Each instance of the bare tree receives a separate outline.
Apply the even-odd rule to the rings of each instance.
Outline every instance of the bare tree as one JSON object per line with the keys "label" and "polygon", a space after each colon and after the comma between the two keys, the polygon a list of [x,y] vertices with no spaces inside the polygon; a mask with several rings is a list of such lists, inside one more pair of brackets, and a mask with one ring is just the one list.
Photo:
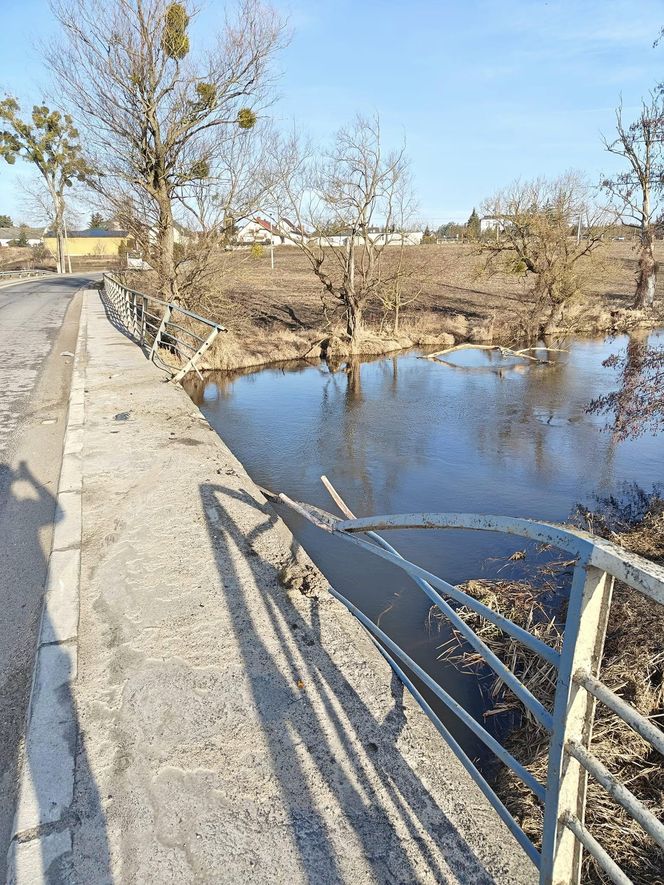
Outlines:
{"label": "bare tree", "polygon": [[0,102],[0,119],[8,128],[0,132],[0,155],[12,166],[18,157],[34,165],[42,179],[48,194],[48,200],[43,203],[50,210],[48,214],[53,224],[57,246],[56,264],[58,273],[66,272],[64,237],[65,215],[65,191],[77,180],[84,180],[90,173],[90,168],[83,156],[79,142],[79,135],[71,116],[50,109],[44,105],[33,106],[30,122],[21,117],[19,103],[10,95]]}
{"label": "bare tree", "polygon": [[651,94],[649,101],[643,101],[639,117],[632,124],[624,124],[622,104],[616,111],[616,122],[617,136],[614,140],[603,139],[607,151],[626,160],[628,170],[602,180],[602,186],[616,204],[616,209],[621,216],[637,226],[640,234],[640,250],[634,308],[641,309],[652,306],[655,296],[657,269],[653,246],[655,231],[655,220],[659,214],[663,169],[664,109],[661,92]]}
{"label": "bare tree", "polygon": [[[384,261],[384,255],[396,244],[403,244],[407,225],[414,208],[408,158],[404,146],[388,152],[383,149],[379,118],[357,116],[351,125],[338,131],[330,150],[319,156],[295,135],[286,140],[274,139],[267,188],[272,197],[273,213],[287,236],[304,254],[324,288],[343,308],[346,332],[352,352],[356,351],[365,332],[365,311],[368,303],[393,286],[403,267],[402,263]],[[283,227],[283,219],[289,219],[289,224]]]}
{"label": "bare tree", "polygon": [[233,240],[237,224],[262,208],[266,194],[265,182],[266,146],[275,135],[267,123],[259,123],[250,133],[234,128],[224,131],[224,138],[217,146],[214,163],[206,180],[192,183],[178,194],[178,206],[189,222],[189,234],[181,244],[176,261],[182,299],[192,307],[212,309],[215,296],[223,287],[227,255],[225,251]]}
{"label": "bare tree", "polygon": [[51,0],[52,9],[63,30],[63,42],[45,52],[58,84],[80,120],[88,148],[100,173],[94,185],[149,235],[156,247],[161,292],[168,301],[179,296],[175,247],[175,204],[181,206],[194,189],[214,178],[219,149],[232,129],[243,131],[252,129],[260,112],[270,100],[270,63],[283,38],[283,27],[276,13],[256,0],[241,0],[233,20],[228,18],[211,51],[190,52],[189,26],[192,13],[190,2],[177,3],[160,0]]}
{"label": "bare tree", "polygon": [[[571,172],[553,180],[541,179],[525,182],[517,181],[484,203],[483,212],[497,220],[496,234],[479,241],[478,250],[486,258],[485,269],[489,272],[499,272],[516,274],[530,280],[538,328],[545,336],[559,328],[566,310],[573,300],[582,294],[591,270],[589,259],[601,244],[607,227],[607,214],[592,206],[586,184],[578,174]],[[576,230],[582,230],[584,236],[576,237]]]}

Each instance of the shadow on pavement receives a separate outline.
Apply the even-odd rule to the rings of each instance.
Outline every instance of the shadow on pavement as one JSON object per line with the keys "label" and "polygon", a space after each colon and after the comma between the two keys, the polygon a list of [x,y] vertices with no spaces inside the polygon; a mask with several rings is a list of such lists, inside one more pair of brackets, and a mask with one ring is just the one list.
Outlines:
{"label": "shadow on pavement", "polygon": [[[348,881],[337,852],[343,834],[352,828],[355,843],[361,847],[363,869],[370,869],[373,882],[448,882],[447,864],[461,881],[488,885],[494,881],[395,746],[404,725],[403,686],[393,677],[392,690],[395,705],[380,723],[321,645],[319,599],[310,596],[311,625],[294,606],[280,584],[277,569],[260,557],[252,545],[279,519],[269,506],[262,506],[247,493],[210,483],[200,487],[210,538],[242,660],[290,823],[290,833],[297,847],[300,863],[310,883]],[[221,502],[230,497],[262,515],[258,526],[251,533],[245,533]],[[239,553],[251,570],[253,581],[242,580],[233,564]],[[298,751],[304,744],[308,752],[306,768]],[[311,781],[325,785],[316,795]],[[434,853],[430,848],[431,842],[441,850]]]}
{"label": "shadow on pavement", "polygon": [[[27,633],[19,654],[3,686],[9,685],[10,697],[2,699],[9,709],[0,726],[3,768],[11,781],[13,805],[21,798],[24,811],[18,820],[17,852],[21,883],[32,882],[40,851],[43,881],[50,883],[75,882],[71,852],[55,852],[55,843],[64,844],[54,836],[69,830],[74,841],[78,829],[91,820],[96,821],[98,853],[95,862],[99,883],[111,881],[104,813],[88,762],[84,737],[80,729],[75,700],[71,692],[72,671],[75,666],[75,641],[41,643],[43,637],[52,636],[51,623],[45,608],[40,630],[40,620],[48,563],[40,543],[40,532],[47,526],[62,520],[55,496],[35,478],[24,461],[16,468],[0,463],[0,509],[12,513],[12,519],[20,529],[21,547],[19,555],[24,567],[24,581],[16,582],[8,602],[17,609],[22,606],[21,595],[28,592],[33,598],[31,621],[23,625]],[[62,763],[63,759],[75,760],[76,780],[86,784],[85,801],[78,803],[76,814],[72,808],[72,770]],[[30,728],[26,720],[33,672],[38,661],[40,665],[34,684]],[[24,853],[34,839],[39,837],[39,848],[31,852],[29,873]],[[19,797],[22,769],[25,775],[22,780],[24,795]],[[9,845],[2,844],[3,862]],[[19,752],[30,734],[30,744]],[[7,843],[11,834],[6,826]]]}

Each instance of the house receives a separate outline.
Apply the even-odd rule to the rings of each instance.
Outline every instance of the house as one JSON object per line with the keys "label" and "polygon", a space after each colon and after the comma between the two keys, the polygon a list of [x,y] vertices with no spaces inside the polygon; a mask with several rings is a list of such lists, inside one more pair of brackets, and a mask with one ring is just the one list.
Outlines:
{"label": "house", "polygon": [[494,216],[483,216],[480,220],[480,233],[484,233],[490,231],[495,231],[497,228],[500,232],[504,231],[506,223],[504,219]]}
{"label": "house", "polygon": [[39,228],[15,227],[10,228],[0,228],[0,247],[7,247],[11,242],[19,240],[24,236],[28,246],[36,246],[42,244],[43,229]]}
{"label": "house", "polygon": [[247,246],[256,244],[261,245],[274,245],[282,243],[282,239],[273,227],[272,223],[259,217],[249,219],[240,225],[236,233],[235,238],[238,244]]}
{"label": "house", "polygon": [[282,245],[286,240],[286,233],[275,224],[270,221],[257,216],[254,218],[249,219],[239,227],[236,234],[236,238],[238,245],[250,246],[251,245]]}
{"label": "house", "polygon": [[[129,234],[127,230],[108,230],[95,228],[84,230],[68,232],[66,244],[67,254],[72,257],[83,256],[118,256],[121,245],[126,245]],[[44,237],[44,244],[54,255],[57,250],[57,244],[54,232],[49,230]]]}
{"label": "house", "polygon": [[[423,236],[423,231],[404,232],[391,230],[387,231],[372,227],[367,234],[367,239],[372,243],[378,246],[415,246],[421,243]],[[352,230],[348,229],[334,234],[324,235],[317,235],[312,238],[318,246],[347,247]],[[356,235],[355,240],[356,245],[361,245],[363,241],[362,236]]]}
{"label": "house", "polygon": [[[181,224],[176,221],[173,224],[173,240],[175,244],[185,244],[194,238],[195,235]],[[157,226],[151,226],[147,228],[147,238],[150,245],[153,246],[158,242],[159,230]]]}
{"label": "house", "polygon": [[307,236],[304,231],[288,219],[284,218],[277,222],[273,222],[257,216],[249,219],[239,226],[235,236],[236,240],[239,246],[262,245],[293,245],[298,241],[306,241]]}

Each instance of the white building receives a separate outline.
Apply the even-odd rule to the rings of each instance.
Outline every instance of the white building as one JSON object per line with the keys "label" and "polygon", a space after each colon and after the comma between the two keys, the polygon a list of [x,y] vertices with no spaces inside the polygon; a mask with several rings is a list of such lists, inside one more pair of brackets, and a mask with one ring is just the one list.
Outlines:
{"label": "white building", "polygon": [[307,240],[306,234],[290,221],[285,218],[276,223],[257,216],[242,223],[236,234],[236,240],[239,245],[293,245],[299,241]]}
{"label": "white building", "polygon": [[7,247],[11,242],[19,240],[23,234],[25,235],[28,246],[37,246],[43,243],[43,232],[41,229],[29,228],[21,228],[13,227],[11,228],[0,228],[0,247]]}
{"label": "white building", "polygon": [[480,233],[484,233],[488,231],[495,231],[497,228],[501,233],[505,228],[505,222],[503,219],[493,216],[483,216],[480,220]]}
{"label": "white building", "polygon": [[[369,240],[373,243],[379,246],[415,246],[420,244],[424,235],[422,231],[415,231],[411,232],[372,232],[367,235]],[[317,236],[312,238],[318,246],[342,247],[347,246],[351,233],[348,231],[337,234],[325,236]],[[362,237],[356,235],[355,240],[356,245],[361,245],[363,241]]]}

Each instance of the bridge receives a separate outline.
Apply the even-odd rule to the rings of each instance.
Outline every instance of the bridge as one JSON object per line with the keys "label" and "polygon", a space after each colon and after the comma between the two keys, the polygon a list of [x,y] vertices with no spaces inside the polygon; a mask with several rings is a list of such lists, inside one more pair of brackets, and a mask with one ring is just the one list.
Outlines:
{"label": "bridge", "polygon": [[[589,749],[595,704],[604,703],[661,752],[663,733],[601,684],[599,666],[614,577],[662,604],[664,596],[663,570],[606,543],[566,528],[506,518],[452,514],[418,514],[357,519],[328,482],[339,516],[280,497],[316,526],[401,568],[460,631],[551,735],[548,781],[540,784],[374,623],[323,579],[239,463],[177,384],[163,382],[199,365],[221,328],[174,305],[165,305],[107,279],[101,293],[80,276],[17,282],[0,289],[8,384],[0,401],[7,419],[3,457],[0,559],[8,620],[2,647],[3,778],[0,824],[9,882],[412,882],[578,882],[582,850],[589,851],[615,882],[628,881],[584,826],[586,777],[594,778],[662,845],[662,822],[623,785],[616,782]],[[439,577],[403,559],[384,536],[395,528],[497,531],[545,541],[567,551],[576,561],[563,650],[557,652]],[[422,682],[528,785],[546,808],[541,850],[528,839],[420,693]],[[454,603],[467,604],[558,668],[555,708],[547,711],[458,616]]]}

